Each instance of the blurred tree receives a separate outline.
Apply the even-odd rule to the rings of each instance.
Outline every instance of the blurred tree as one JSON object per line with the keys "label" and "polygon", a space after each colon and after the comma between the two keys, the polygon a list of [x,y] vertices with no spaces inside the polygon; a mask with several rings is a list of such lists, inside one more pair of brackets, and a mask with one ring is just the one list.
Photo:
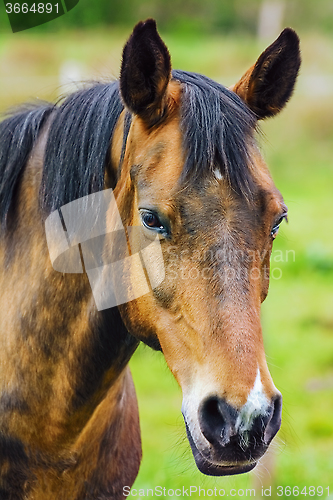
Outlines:
{"label": "blurred tree", "polygon": [[[206,33],[227,33],[244,32],[256,35],[260,8],[263,0],[190,0],[79,0],[78,4],[63,17],[33,29],[47,31],[55,31],[66,28],[79,28],[116,25],[130,27],[139,20],[154,17],[157,21],[160,28],[165,31],[174,31],[187,32],[192,31]],[[333,31],[333,0],[287,0],[285,7],[285,13],[283,24],[292,26],[299,30]],[[15,0],[6,0],[0,3],[0,29],[9,26],[4,4],[10,2],[15,4]],[[25,0],[20,0],[21,4]],[[46,4],[47,0],[43,0]]]}

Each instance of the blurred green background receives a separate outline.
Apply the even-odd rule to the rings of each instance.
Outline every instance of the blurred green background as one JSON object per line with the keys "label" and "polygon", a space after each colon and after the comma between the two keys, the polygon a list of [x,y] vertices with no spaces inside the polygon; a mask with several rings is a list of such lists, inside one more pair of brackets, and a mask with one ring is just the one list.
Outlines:
{"label": "blurred green background", "polygon": [[[280,28],[288,25],[296,29],[300,36],[303,62],[295,93],[287,108],[278,116],[263,123],[259,142],[275,181],[289,208],[289,224],[282,227],[274,246],[270,292],[263,306],[262,319],[268,364],[274,380],[284,397],[282,430],[274,441],[270,455],[251,473],[231,478],[208,478],[197,472],[187,441],[180,411],[182,396],[161,355],[141,345],[131,362],[139,402],[143,445],[143,460],[135,488],[153,488],[157,486],[173,489],[192,486],[224,489],[228,495],[232,489],[244,489],[236,497],[246,496],[246,488],[256,488],[256,498],[261,496],[262,487],[271,489],[271,498],[276,497],[277,486],[291,487],[291,496],[333,497],[333,169],[333,2],[329,0],[296,0],[285,2],[264,2],[260,0],[145,0],[80,0],[79,5],[66,15],[40,27],[12,34],[2,2],[0,6],[0,112],[20,102],[34,98],[53,100],[76,87],[73,81],[116,78],[119,73],[122,47],[136,22],[147,17],[155,17],[161,33],[170,50],[174,67],[203,73],[226,85],[234,83],[275,37]],[[288,488],[280,498],[290,497]],[[203,498],[194,492],[190,498]],[[324,489],[309,490],[310,485]],[[166,498],[177,498],[171,494]]]}

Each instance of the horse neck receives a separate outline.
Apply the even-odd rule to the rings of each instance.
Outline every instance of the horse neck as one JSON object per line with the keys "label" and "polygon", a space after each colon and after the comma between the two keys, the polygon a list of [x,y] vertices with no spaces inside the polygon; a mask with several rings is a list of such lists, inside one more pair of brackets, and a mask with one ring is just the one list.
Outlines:
{"label": "horse neck", "polygon": [[[121,374],[110,389],[71,448],[70,452],[65,454],[65,459],[46,471],[44,466],[34,471],[36,481],[34,485],[32,495],[23,497],[32,500],[65,500],[69,498],[76,500],[83,498],[90,499],[101,498],[119,500],[124,499],[123,487],[132,485],[138,473],[141,457],[141,443],[137,404],[135,392],[128,366]],[[60,480],[57,472],[57,467],[62,473]]]}
{"label": "horse neck", "polygon": [[[16,202],[15,224],[0,249],[0,286],[2,291],[0,301],[2,335],[0,339],[0,383],[2,402],[6,402],[7,413],[2,415],[1,419],[11,433],[18,436],[26,443],[33,442],[36,446],[36,428],[38,428],[40,446],[46,450],[76,439],[80,434],[98,406],[124,370],[138,343],[127,331],[116,308],[102,312],[96,310],[87,276],[83,274],[63,274],[53,270],[48,254],[44,226],[37,202],[39,190],[46,137],[46,132],[40,138],[31,155],[22,179]],[[27,408],[27,416],[20,420],[9,418],[17,407]]]}

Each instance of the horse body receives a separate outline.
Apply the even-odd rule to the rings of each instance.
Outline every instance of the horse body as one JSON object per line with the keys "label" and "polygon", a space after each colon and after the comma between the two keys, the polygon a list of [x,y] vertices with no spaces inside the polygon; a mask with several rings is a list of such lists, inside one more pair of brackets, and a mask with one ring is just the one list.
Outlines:
{"label": "horse body", "polygon": [[8,235],[2,247],[1,306],[2,310],[1,363],[1,472],[0,491],[9,498],[57,499],[82,498],[99,498],[101,491],[115,499],[121,495],[123,484],[131,483],[137,475],[141,454],[138,414],[135,392],[127,364],[138,343],[124,328],[117,309],[108,310],[97,315],[91,295],[91,289],[87,278],[81,275],[59,273],[53,270],[47,251],[44,226],[36,203],[42,176],[42,161],[46,134],[42,132],[41,137],[34,148],[23,175],[18,197],[19,212],[16,218],[15,232]]}
{"label": "horse body", "polygon": [[[269,256],[278,227],[287,211],[252,138],[257,119],[276,114],[291,96],[299,65],[298,37],[287,29],[231,91],[202,76],[171,71],[169,54],[152,21],[138,24],[124,50],[120,82],[77,93],[60,107],[47,106],[43,115],[37,109],[2,122],[2,146],[11,141],[16,148],[21,144],[22,156],[16,157],[16,167],[9,168],[11,157],[9,148],[2,161],[3,177],[15,176],[7,195],[3,185],[2,216],[7,225],[0,249],[1,325],[0,348],[0,491],[3,498],[58,499],[123,498],[123,487],[132,484],[139,469],[141,450],[137,403],[128,363],[140,340],[163,353],[183,392],[183,412],[187,433],[198,468],[206,474],[219,475],[242,473],[253,468],[278,430],[281,417],[281,396],[273,383],[266,364],[260,322],[260,304],[267,295]],[[166,279],[143,296],[102,311],[97,310],[86,273],[74,274],[57,272],[52,267],[46,242],[44,221],[48,214],[73,200],[103,188],[112,188],[124,228],[141,227],[132,247],[145,245],[158,235],[163,254]],[[126,133],[127,113],[133,114]],[[133,269],[131,280],[142,280]],[[22,142],[29,132],[31,138],[26,145]],[[107,228],[112,232],[112,214]]]}

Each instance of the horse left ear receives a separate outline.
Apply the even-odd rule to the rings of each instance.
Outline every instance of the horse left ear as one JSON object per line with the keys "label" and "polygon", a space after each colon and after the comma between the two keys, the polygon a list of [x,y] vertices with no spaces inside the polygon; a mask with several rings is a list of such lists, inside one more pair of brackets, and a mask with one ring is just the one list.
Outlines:
{"label": "horse left ear", "polygon": [[124,47],[120,79],[120,88],[123,100],[126,106],[133,112],[142,118],[148,126],[152,126],[163,116],[166,105],[166,89],[171,77],[171,62],[168,50],[158,33],[156,27],[156,22],[152,19],[148,19],[147,21],[138,23],[135,27],[132,34]]}
{"label": "horse left ear", "polygon": [[243,76],[239,82],[234,85],[231,89],[242,98],[259,119],[263,119],[274,115],[281,111],[291,96],[294,88],[301,61],[298,36],[291,28],[285,28],[275,42],[272,43],[260,56],[255,65],[250,68]]}

